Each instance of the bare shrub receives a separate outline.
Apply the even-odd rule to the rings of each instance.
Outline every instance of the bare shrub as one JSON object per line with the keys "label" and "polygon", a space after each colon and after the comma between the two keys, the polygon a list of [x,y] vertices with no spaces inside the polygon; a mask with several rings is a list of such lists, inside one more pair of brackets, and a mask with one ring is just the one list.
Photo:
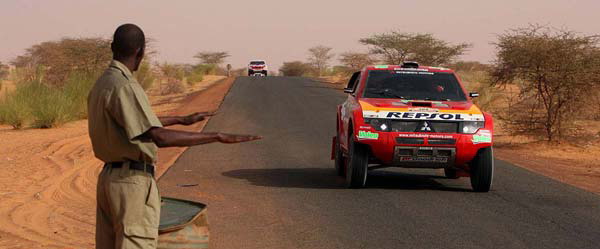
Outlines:
{"label": "bare shrub", "polygon": [[309,51],[309,61],[316,70],[316,72],[318,76],[322,76],[325,70],[327,69],[329,61],[334,57],[334,53],[331,53],[332,48],[330,47],[325,46],[321,45],[320,45],[313,47],[309,48],[308,53]]}
{"label": "bare shrub", "polygon": [[162,95],[167,95],[172,94],[181,93],[185,92],[185,88],[182,81],[175,79],[168,79],[165,85],[162,87],[161,92]]}

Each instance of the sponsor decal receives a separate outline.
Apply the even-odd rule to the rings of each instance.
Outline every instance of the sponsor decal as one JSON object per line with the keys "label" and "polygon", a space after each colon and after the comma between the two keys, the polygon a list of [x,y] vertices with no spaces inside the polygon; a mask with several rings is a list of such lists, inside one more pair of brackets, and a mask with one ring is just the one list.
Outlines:
{"label": "sponsor decal", "polygon": [[439,112],[439,110],[434,108],[430,108],[423,107],[419,108],[409,108],[409,111],[412,112]]}
{"label": "sponsor decal", "polygon": [[420,156],[422,157],[414,156],[402,156],[398,159],[400,159],[400,161],[409,161],[428,162],[432,162],[445,163],[449,160],[448,159],[447,157],[427,157]]}
{"label": "sponsor decal", "polygon": [[378,139],[379,135],[379,134],[375,132],[365,131],[359,130],[358,138],[361,139]]}
{"label": "sponsor decal", "polygon": [[429,120],[452,121],[484,121],[484,118],[482,114],[447,113],[437,112],[417,112],[385,111],[363,111],[363,117],[368,118],[381,118],[392,119],[415,120]]}
{"label": "sponsor decal", "polygon": [[359,129],[371,129],[371,126],[359,126]]}
{"label": "sponsor decal", "polygon": [[407,138],[424,138],[443,139],[451,139],[454,137],[451,135],[446,135],[428,134],[409,133],[407,134],[399,134],[398,137]]}
{"label": "sponsor decal", "polygon": [[428,72],[428,69],[420,68],[405,68],[399,67],[401,68],[396,68],[393,70],[400,71],[417,71]]}
{"label": "sponsor decal", "polygon": [[425,71],[426,72],[420,71],[398,71],[395,73],[400,74],[408,74],[425,75],[434,75],[434,73]]}
{"label": "sponsor decal", "polygon": [[378,69],[388,68],[388,65],[375,65],[374,67]]}
{"label": "sponsor decal", "polygon": [[480,130],[478,133],[474,134],[472,138],[472,142],[475,144],[484,143],[491,143],[492,141],[492,134],[487,130]]}

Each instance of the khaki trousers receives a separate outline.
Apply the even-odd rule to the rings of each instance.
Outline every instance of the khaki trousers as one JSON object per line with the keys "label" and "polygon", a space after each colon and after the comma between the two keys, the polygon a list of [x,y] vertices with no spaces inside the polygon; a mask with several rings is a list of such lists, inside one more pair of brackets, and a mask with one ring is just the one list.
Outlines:
{"label": "khaki trousers", "polygon": [[99,175],[97,187],[96,243],[96,249],[154,249],[157,245],[158,231],[161,201],[156,182],[149,173],[138,170],[130,170],[128,164],[124,164],[122,168],[111,168],[106,165]]}

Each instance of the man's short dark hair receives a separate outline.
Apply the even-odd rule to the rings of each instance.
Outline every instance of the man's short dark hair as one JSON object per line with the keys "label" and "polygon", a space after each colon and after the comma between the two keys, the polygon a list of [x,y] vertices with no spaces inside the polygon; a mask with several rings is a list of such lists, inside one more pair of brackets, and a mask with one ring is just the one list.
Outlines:
{"label": "man's short dark hair", "polygon": [[136,25],[132,24],[123,24],[117,28],[114,34],[112,45],[113,54],[115,58],[122,58],[134,56],[139,49],[145,49],[145,36],[141,28]]}

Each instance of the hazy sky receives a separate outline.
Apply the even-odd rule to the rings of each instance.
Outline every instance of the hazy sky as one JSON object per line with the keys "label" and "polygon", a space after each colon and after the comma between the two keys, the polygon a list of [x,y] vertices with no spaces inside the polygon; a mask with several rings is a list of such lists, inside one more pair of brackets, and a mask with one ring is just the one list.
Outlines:
{"label": "hazy sky", "polygon": [[8,61],[22,53],[24,49],[39,42],[67,37],[103,36],[109,38],[119,24],[130,22],[140,25],[148,37],[156,40],[155,46],[159,53],[156,59],[162,61],[185,63],[195,62],[192,55],[201,50],[228,50],[232,56],[226,61],[236,67],[245,66],[250,59],[258,58],[267,60],[275,70],[284,61],[307,59],[306,51],[309,47],[320,44],[333,47],[336,53],[352,50],[366,52],[366,47],[359,44],[356,40],[374,33],[393,30],[433,33],[439,38],[453,42],[471,42],[474,46],[462,59],[488,62],[494,58],[494,46],[489,44],[495,41],[495,36],[510,28],[526,26],[529,22],[568,28],[586,34],[600,34],[600,0],[449,0],[445,1],[429,0],[362,1],[346,0],[254,0],[250,1],[216,0],[211,1],[197,0],[134,0],[128,1],[104,0],[100,1],[82,0],[0,0],[0,61]]}

